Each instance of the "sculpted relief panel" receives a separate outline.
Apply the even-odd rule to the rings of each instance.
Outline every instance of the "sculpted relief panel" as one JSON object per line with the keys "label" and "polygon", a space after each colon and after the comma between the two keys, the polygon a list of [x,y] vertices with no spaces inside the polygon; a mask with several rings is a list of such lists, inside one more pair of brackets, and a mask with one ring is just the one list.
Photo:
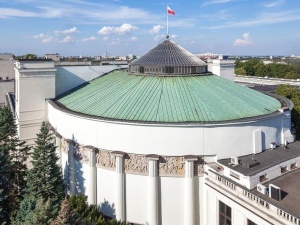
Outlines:
{"label": "sculpted relief panel", "polygon": [[62,139],[61,144],[61,148],[63,152],[68,153],[69,149],[69,145],[67,141],[64,139]]}
{"label": "sculpted relief panel", "polygon": [[110,152],[112,151],[103,150],[101,149],[96,155],[96,165],[100,167],[116,168],[115,167],[115,156]]}
{"label": "sculpted relief panel", "polygon": [[159,175],[171,175],[184,176],[184,168],[185,162],[184,157],[160,157],[159,164]]}
{"label": "sculpted relief panel", "polygon": [[74,158],[78,160],[82,160],[84,162],[88,162],[89,160],[88,155],[88,151],[84,146],[80,145],[77,143],[75,143],[75,145],[73,149]]}
{"label": "sculpted relief panel", "polygon": [[148,174],[148,161],[145,155],[128,154],[128,157],[125,158],[125,172],[128,173],[137,173]]}
{"label": "sculpted relief panel", "polygon": [[[159,173],[160,176],[185,176],[185,158],[182,156],[160,156],[158,161]],[[124,157],[124,173],[130,173],[148,175],[149,172],[148,167],[149,163],[146,155],[131,154],[126,154]],[[96,166],[109,169],[116,169],[116,158],[114,154],[110,151],[102,149],[98,149],[100,150],[96,150]],[[89,149],[75,142],[73,149],[74,158],[81,161],[85,162],[89,162]],[[205,163],[202,157],[198,156],[198,160],[194,161],[194,176],[203,176],[204,172],[204,165]],[[61,144],[61,150],[68,154],[69,148],[69,144],[66,139],[62,139]]]}

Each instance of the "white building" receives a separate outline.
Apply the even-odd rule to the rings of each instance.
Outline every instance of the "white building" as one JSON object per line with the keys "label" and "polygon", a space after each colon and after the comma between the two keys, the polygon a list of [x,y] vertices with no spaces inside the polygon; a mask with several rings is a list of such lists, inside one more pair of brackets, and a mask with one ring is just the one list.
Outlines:
{"label": "white building", "polygon": [[[55,67],[52,61],[32,62],[19,61],[16,65],[16,107],[20,138],[32,141],[41,121],[47,120],[56,138],[57,149],[67,186],[71,194],[83,193],[87,195],[90,204],[97,204],[105,215],[135,224],[147,224],[151,225],[164,224],[180,225],[249,224],[300,224],[300,211],[284,204],[286,199],[292,199],[296,192],[295,188],[281,201],[274,201],[281,177],[297,175],[300,155],[300,144],[294,138],[290,131],[291,127],[290,114],[293,104],[286,99],[278,96],[269,96],[247,88],[209,72],[207,64],[170,40],[166,39],[147,53],[131,63],[127,71],[116,66],[80,67]],[[256,190],[257,185],[264,189],[270,185],[266,182],[271,182],[272,198]],[[29,136],[21,136],[24,131]],[[285,186],[281,190],[288,192]]]}

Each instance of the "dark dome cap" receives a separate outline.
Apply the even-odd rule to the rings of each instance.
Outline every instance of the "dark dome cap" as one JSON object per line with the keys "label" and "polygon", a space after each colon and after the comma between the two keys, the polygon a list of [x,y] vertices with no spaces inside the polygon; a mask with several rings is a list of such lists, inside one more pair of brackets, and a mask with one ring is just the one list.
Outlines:
{"label": "dark dome cap", "polygon": [[201,74],[207,72],[207,67],[206,63],[185,49],[178,45],[174,42],[168,39],[166,39],[148,52],[139,58],[135,60],[129,64],[129,72],[134,74],[149,75],[180,75],[197,74]]}

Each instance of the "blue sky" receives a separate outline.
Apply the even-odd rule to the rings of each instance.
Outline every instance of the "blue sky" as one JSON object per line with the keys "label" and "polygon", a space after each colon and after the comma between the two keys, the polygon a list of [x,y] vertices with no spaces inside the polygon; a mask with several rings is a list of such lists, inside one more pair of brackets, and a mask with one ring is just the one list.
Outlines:
{"label": "blue sky", "polygon": [[39,0],[0,0],[0,52],[9,52],[18,55],[29,53],[33,53],[41,56],[47,53],[59,53],[63,55],[104,55],[107,50],[108,55],[127,55],[131,53],[141,55],[160,42],[166,34],[166,4],[177,14],[175,16],[169,15],[169,31],[172,40],[194,53],[210,52],[234,55],[300,55],[300,0],[294,0],[171,0],[167,1],[153,0],[55,0],[48,1]]}

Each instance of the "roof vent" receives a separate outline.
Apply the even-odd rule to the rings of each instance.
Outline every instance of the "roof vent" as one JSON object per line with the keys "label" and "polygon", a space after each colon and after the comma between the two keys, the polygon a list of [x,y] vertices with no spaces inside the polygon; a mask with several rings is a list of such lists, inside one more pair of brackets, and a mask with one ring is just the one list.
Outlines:
{"label": "roof vent", "polygon": [[278,201],[282,200],[281,199],[281,191],[280,187],[276,186],[272,184],[269,184],[269,197]]}
{"label": "roof vent", "polygon": [[270,144],[270,148],[273,149],[275,149],[277,145],[275,144],[277,143],[273,142]]}
{"label": "roof vent", "polygon": [[254,167],[260,164],[260,163],[253,158],[251,159],[243,159],[241,162],[242,166],[245,167],[249,169]]}

